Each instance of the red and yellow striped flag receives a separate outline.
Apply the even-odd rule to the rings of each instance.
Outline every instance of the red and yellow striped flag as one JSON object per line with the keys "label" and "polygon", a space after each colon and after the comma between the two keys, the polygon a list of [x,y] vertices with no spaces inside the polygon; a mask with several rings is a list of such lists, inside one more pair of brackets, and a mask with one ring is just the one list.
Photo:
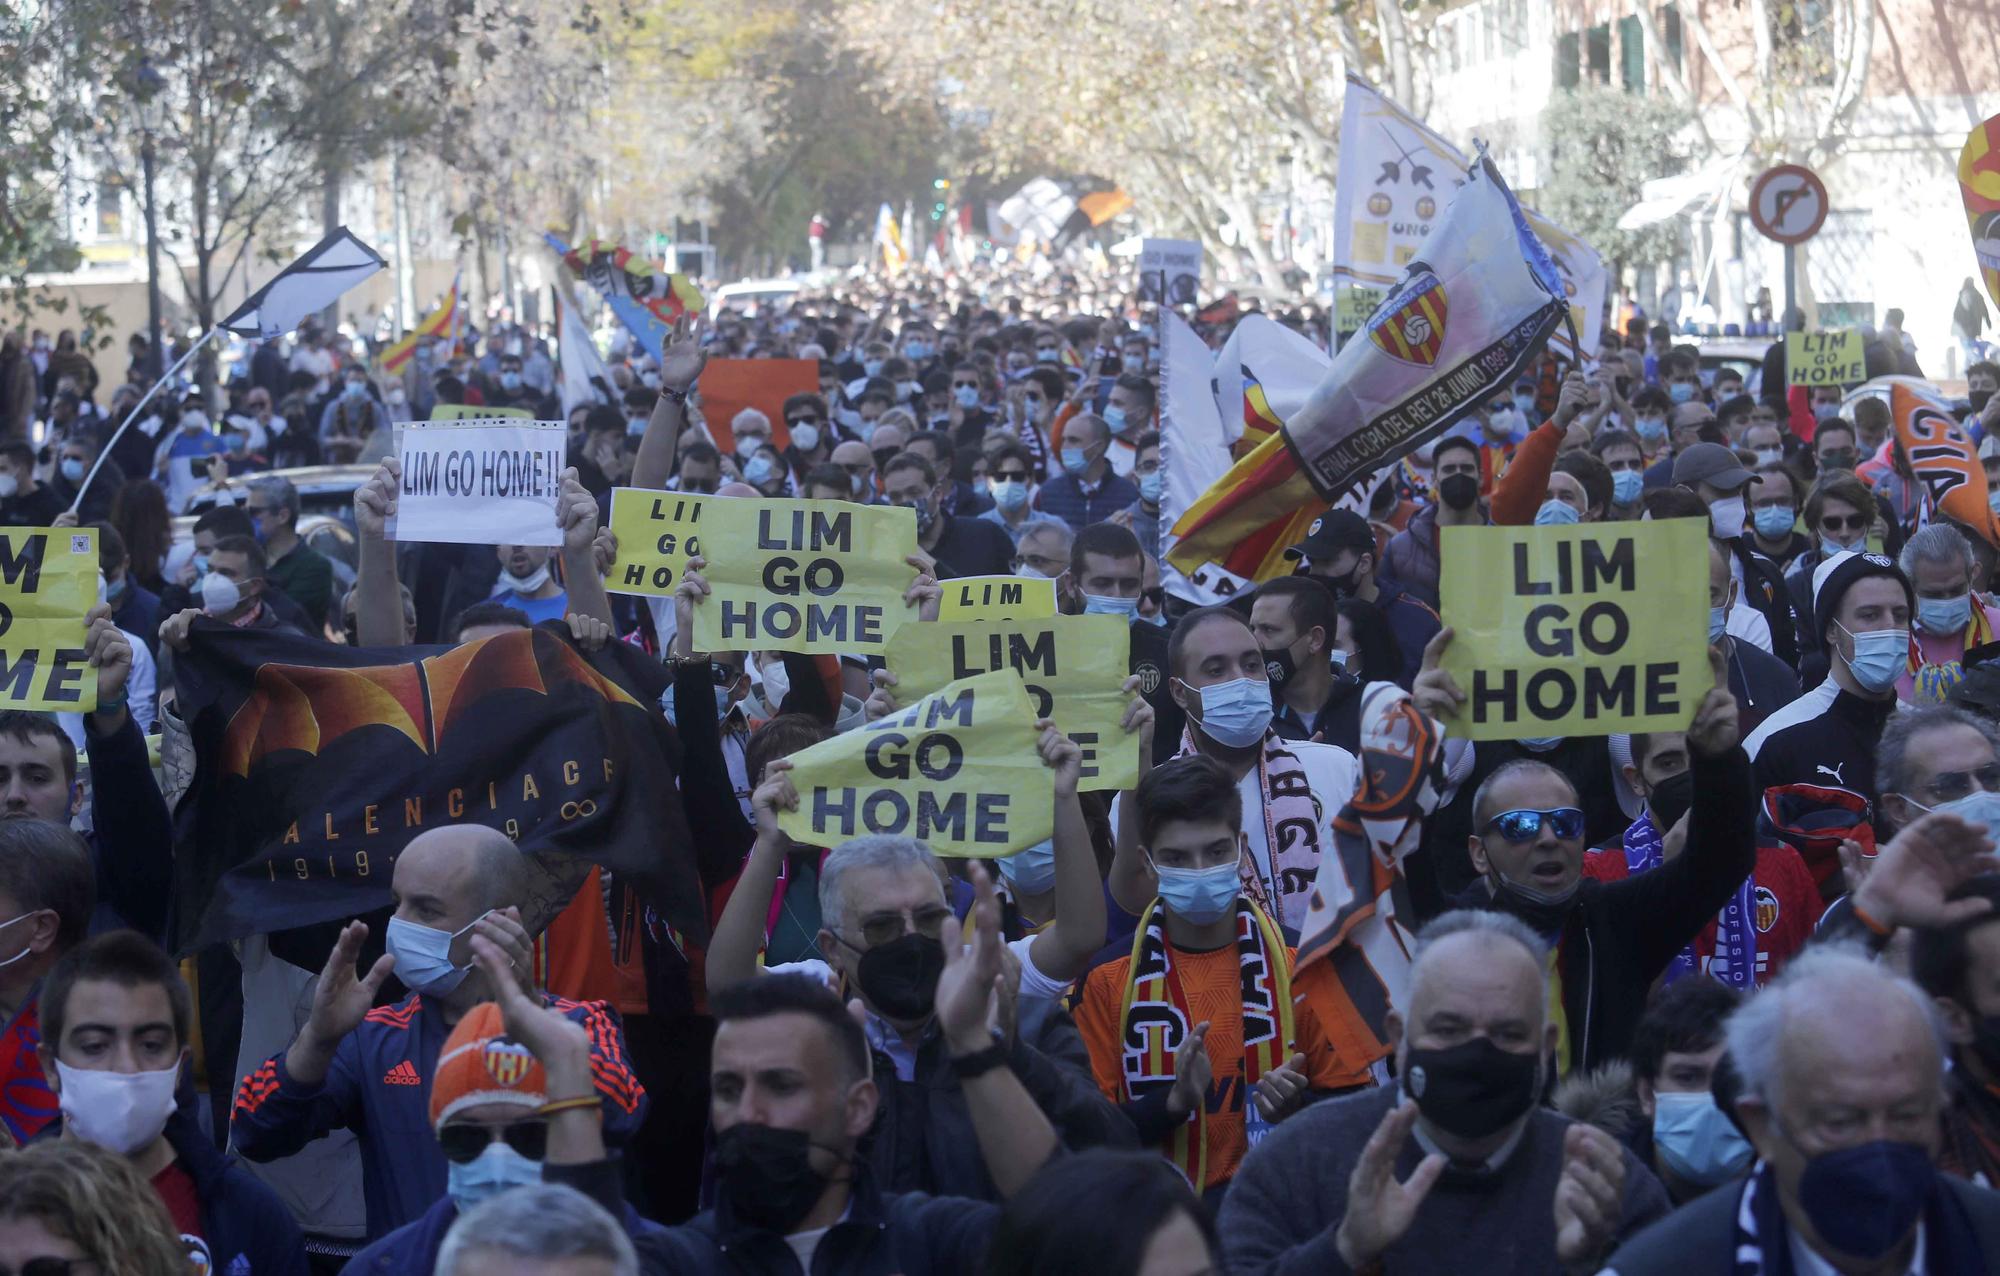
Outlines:
{"label": "red and yellow striped flag", "polygon": [[459,300],[459,279],[455,277],[452,285],[438,309],[425,318],[408,336],[386,349],[381,356],[381,366],[386,373],[399,373],[412,356],[422,340],[428,337],[449,337],[453,328]]}
{"label": "red and yellow striped flag", "polygon": [[1271,433],[1193,503],[1172,529],[1178,539],[1167,554],[1170,562],[1184,572],[1193,572],[1213,561],[1234,575],[1260,581],[1290,569],[1283,557],[1284,549],[1302,539],[1313,518],[1325,512],[1328,503],[1319,496],[1287,446],[1282,433]]}

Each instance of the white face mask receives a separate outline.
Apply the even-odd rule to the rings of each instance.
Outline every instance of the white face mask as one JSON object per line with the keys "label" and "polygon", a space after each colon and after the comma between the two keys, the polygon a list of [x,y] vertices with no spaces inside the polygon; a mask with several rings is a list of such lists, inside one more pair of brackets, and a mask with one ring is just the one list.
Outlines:
{"label": "white face mask", "polygon": [[775,714],[783,703],[790,689],[789,674],[781,659],[765,665],[762,670],[762,695],[769,709]]}
{"label": "white face mask", "polygon": [[72,1068],[58,1060],[56,1066],[60,1088],[60,1105],[67,1133],[122,1156],[131,1156],[152,1144],[175,1109],[175,1090],[180,1066],[147,1072],[129,1073]]}
{"label": "white face mask", "polygon": [[242,601],[241,591],[236,581],[212,571],[202,579],[200,589],[202,607],[205,613],[211,616],[221,616],[235,609]]}
{"label": "white face mask", "polygon": [[545,563],[540,567],[525,576],[517,576],[510,572],[503,570],[502,579],[507,588],[524,595],[534,593],[550,580],[549,566]]}
{"label": "white face mask", "polygon": [[[0,970],[26,959],[31,951],[29,947],[24,946],[21,950],[12,956],[0,961]],[[4,930],[35,915],[31,912],[22,914],[5,922],[0,922],[0,930]]]}

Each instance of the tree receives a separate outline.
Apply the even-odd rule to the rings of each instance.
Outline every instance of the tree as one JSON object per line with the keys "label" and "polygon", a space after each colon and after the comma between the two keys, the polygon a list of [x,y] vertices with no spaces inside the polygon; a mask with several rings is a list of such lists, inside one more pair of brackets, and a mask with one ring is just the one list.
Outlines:
{"label": "tree", "polygon": [[1555,97],[1542,114],[1541,131],[1550,153],[1549,178],[1533,200],[1539,211],[1591,244],[1611,264],[1661,260],[1673,256],[1678,233],[1671,221],[1631,231],[1619,230],[1617,220],[1640,199],[1643,182],[1679,172],[1686,161],[1679,140],[1688,118],[1685,110],[1665,98],[1634,94],[1608,87],[1592,86],[1569,90]]}

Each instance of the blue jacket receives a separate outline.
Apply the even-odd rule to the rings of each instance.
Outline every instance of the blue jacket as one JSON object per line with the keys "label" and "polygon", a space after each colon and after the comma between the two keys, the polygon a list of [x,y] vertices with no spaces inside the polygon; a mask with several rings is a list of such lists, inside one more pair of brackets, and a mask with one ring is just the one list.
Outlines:
{"label": "blue jacket", "polygon": [[[234,1105],[230,1133],[237,1150],[252,1161],[268,1161],[294,1153],[311,1140],[343,1126],[357,1133],[363,1162],[363,1190],[371,1242],[416,1219],[447,1194],[447,1164],[435,1138],[429,1111],[432,1072],[449,1032],[440,1009],[414,993],[398,1004],[374,1009],[336,1048],[326,1079],[318,1086],[304,1086],[290,1077],[285,1066],[286,1051],[279,1051],[241,1082]],[[592,1042],[592,1068],[603,1101],[605,1138],[614,1145],[627,1139],[643,1118],[647,1096],[628,1063],[619,1015],[605,1003],[550,998],[549,1004],[584,1026]]]}
{"label": "blue jacket", "polygon": [[[446,1235],[460,1214],[455,1201],[447,1195],[433,1204],[422,1216],[372,1243],[355,1255],[341,1270],[341,1276],[419,1276],[433,1272]],[[636,1243],[666,1231],[664,1227],[641,1217],[631,1205],[621,1200],[618,1211],[628,1234]]]}

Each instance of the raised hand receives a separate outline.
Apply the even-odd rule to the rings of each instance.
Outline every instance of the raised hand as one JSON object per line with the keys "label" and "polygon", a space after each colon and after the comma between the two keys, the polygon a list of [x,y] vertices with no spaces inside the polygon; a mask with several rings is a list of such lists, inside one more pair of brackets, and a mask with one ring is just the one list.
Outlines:
{"label": "raised hand", "polygon": [[565,618],[575,641],[580,648],[587,652],[594,652],[603,648],[611,637],[611,626],[601,619],[576,613],[568,613]]}
{"label": "raised hand", "polygon": [[2000,859],[1984,830],[1950,813],[1932,812],[1905,827],[1877,854],[1851,899],[1855,910],[1882,926],[1939,927],[1958,923],[1988,912],[1991,904],[1982,897],[1948,902],[1947,896],[1963,882],[1981,874],[2000,871]]}
{"label": "raised hand", "polygon": [[114,704],[123,698],[132,667],[133,653],[129,641],[111,619],[111,608],[101,603],[92,607],[87,615],[85,650],[88,664],[96,670],[98,705]]}
{"label": "raised hand", "polygon": [[898,684],[897,676],[885,668],[873,671],[871,678],[873,689],[863,706],[865,724],[892,715],[899,707],[893,690]]}
{"label": "raised hand", "polygon": [[1576,1123],[1565,1130],[1563,1168],[1553,1197],[1558,1259],[1565,1267],[1594,1269],[1614,1241],[1622,1214],[1622,1197],[1625,1169],[1621,1147],[1609,1134],[1591,1125]]}
{"label": "raised hand", "polygon": [[319,977],[307,1023],[301,1034],[302,1041],[308,1036],[329,1055],[335,1046],[358,1027],[374,1003],[376,995],[394,967],[396,958],[386,953],[375,962],[365,976],[357,976],[356,961],[370,928],[357,920],[343,929]]}
{"label": "raised hand", "polygon": [[1741,738],[1737,702],[1729,689],[1726,664],[1718,649],[1711,647],[1709,653],[1712,672],[1716,680],[1697,707],[1687,732],[1689,747],[1703,757],[1718,757],[1733,748]]}
{"label": "raised hand", "polygon": [[562,531],[565,549],[579,552],[592,549],[599,526],[599,512],[596,498],[581,484],[575,466],[563,470],[556,512],[558,524]]}
{"label": "raised hand", "polygon": [[936,621],[941,611],[942,589],[935,575],[936,561],[929,555],[920,551],[905,558],[906,563],[916,570],[917,574],[903,596],[905,606],[917,608],[918,621]]}
{"label": "raised hand", "polygon": [[702,330],[701,317],[684,315],[676,324],[671,342],[665,347],[660,362],[661,386],[684,393],[693,387],[706,364],[708,353],[700,339]]}
{"label": "raised hand", "polygon": [[471,938],[472,961],[486,977],[509,1037],[527,1047],[543,1065],[548,1081],[551,1099],[575,1097],[592,1092],[589,1037],[583,1026],[532,995],[504,947],[477,933]]}
{"label": "raised hand", "polygon": [[1055,792],[1058,798],[1072,797],[1077,793],[1082,765],[1082,749],[1059,730],[1050,719],[1039,719],[1035,725],[1039,734],[1037,748],[1042,761],[1054,770]]}
{"label": "raised hand", "polygon": [[1440,629],[1427,644],[1423,652],[1420,671],[1412,685],[1411,698],[1417,709],[1427,717],[1441,721],[1454,716],[1468,698],[1450,672],[1440,667],[1444,654],[1453,638],[1454,630],[1448,626]]}
{"label": "raised hand", "polygon": [[789,772],[793,766],[789,759],[774,759],[766,765],[763,781],[752,794],[752,802],[758,836],[778,836],[778,812],[797,810],[800,798]]}
{"label": "raised hand", "polygon": [[1418,1115],[1414,1102],[1406,1100],[1387,1113],[1365,1145],[1350,1175],[1346,1211],[1336,1234],[1336,1246],[1343,1261],[1352,1269],[1365,1269],[1410,1229],[1416,1212],[1447,1165],[1447,1158],[1437,1153],[1428,1154],[1404,1182],[1395,1178],[1395,1161]]}
{"label": "raised hand", "polygon": [[390,458],[384,460],[366,483],[356,489],[353,499],[357,534],[365,538],[382,539],[386,534],[386,520],[396,513],[402,467],[400,459]]}
{"label": "raised hand", "polygon": [[941,1031],[952,1054],[961,1056],[981,1052],[991,1044],[990,1024],[996,1012],[995,999],[1001,995],[999,985],[1004,977],[999,933],[999,909],[990,873],[983,864],[974,863],[969,870],[976,897],[963,929],[956,918],[946,919],[941,939],[945,963],[935,991],[935,1013]]}

